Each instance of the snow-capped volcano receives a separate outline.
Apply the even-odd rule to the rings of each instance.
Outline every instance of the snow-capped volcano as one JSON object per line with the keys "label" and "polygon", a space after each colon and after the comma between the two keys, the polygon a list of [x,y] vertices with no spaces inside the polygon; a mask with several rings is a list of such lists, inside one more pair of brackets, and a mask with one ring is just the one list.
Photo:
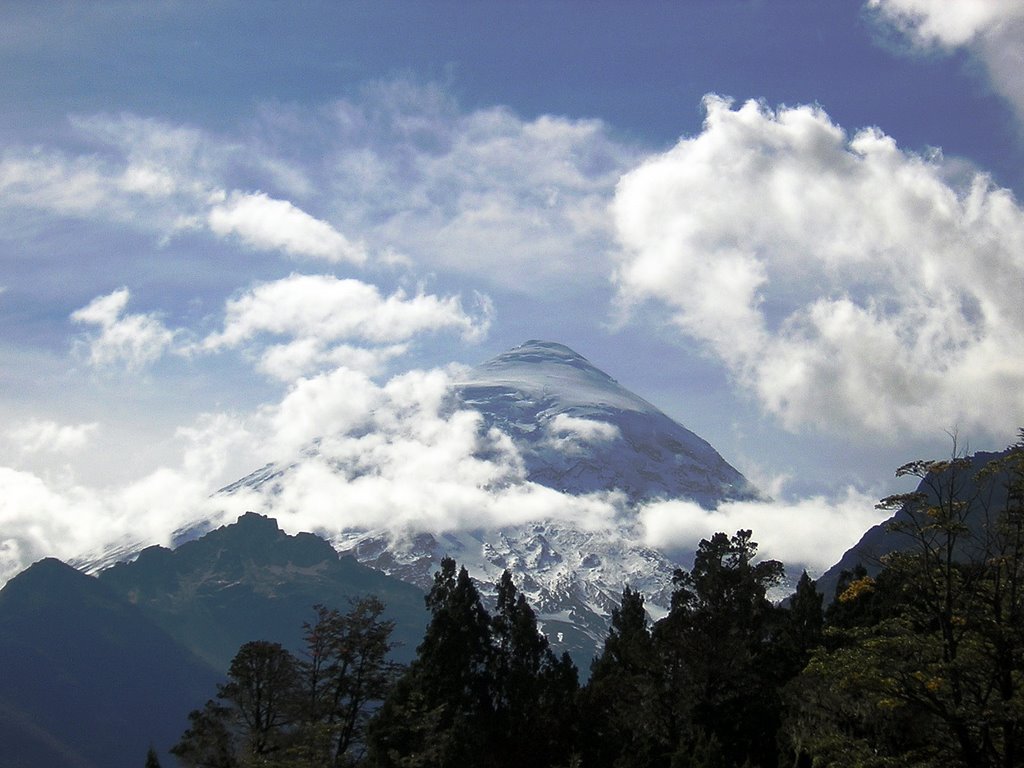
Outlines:
{"label": "snow-capped volcano", "polygon": [[[707,443],[567,347],[547,341],[529,341],[467,372],[453,383],[430,434],[456,422],[476,431],[479,461],[486,465],[491,451],[500,454],[490,466],[513,467],[497,475],[484,473],[473,490],[479,501],[498,493],[513,519],[491,513],[476,520],[456,496],[446,497],[463,506],[459,524],[432,522],[405,507],[426,492],[392,463],[389,478],[369,469],[364,457],[392,441],[407,459],[400,418],[388,421],[398,432],[377,434],[370,429],[342,436],[325,435],[290,465],[270,464],[220,491],[221,495],[245,495],[259,510],[285,518],[307,503],[336,504],[337,521],[317,529],[335,548],[380,571],[427,590],[443,556],[450,555],[467,568],[486,599],[506,568],[537,611],[540,623],[557,651],[569,651],[584,669],[605,638],[610,612],[627,584],[643,593],[653,617],[667,611],[677,562],[646,545],[636,507],[657,498],[686,498],[710,509],[723,500],[757,498],[757,491]],[[357,500],[385,496],[389,524],[359,525],[348,508],[322,489],[329,485]],[[522,501],[542,496],[551,514],[522,513]],[[461,512],[441,504],[443,514],[453,518]],[[596,507],[605,511],[595,517],[578,511]],[[204,532],[194,528],[185,537]]]}
{"label": "snow-capped volcano", "polygon": [[577,494],[620,489],[633,503],[659,497],[691,499],[710,509],[723,500],[754,498],[758,495],[745,478],[719,455],[711,445],[623,386],[571,349],[555,342],[531,340],[475,368],[456,388],[461,404],[481,412],[487,425],[496,427],[513,439],[523,455],[530,480],[561,491]]}
{"label": "snow-capped volcano", "polygon": [[573,496],[620,491],[625,497],[624,513],[600,530],[582,530],[560,521],[546,520],[459,533],[398,535],[388,531],[349,531],[332,538],[336,548],[385,573],[428,588],[441,558],[448,554],[467,567],[487,596],[505,568],[510,570],[521,590],[526,594],[555,650],[568,650],[584,668],[606,635],[609,615],[626,584],[644,593],[651,615],[658,616],[667,610],[672,590],[671,579],[677,564],[664,554],[645,546],[632,507],[655,498],[687,498],[709,508],[726,499],[757,498],[757,491],[707,443],[562,344],[533,340],[502,354],[470,371],[454,387],[455,407],[480,412],[484,431],[497,429],[512,440],[523,459],[527,480]]}

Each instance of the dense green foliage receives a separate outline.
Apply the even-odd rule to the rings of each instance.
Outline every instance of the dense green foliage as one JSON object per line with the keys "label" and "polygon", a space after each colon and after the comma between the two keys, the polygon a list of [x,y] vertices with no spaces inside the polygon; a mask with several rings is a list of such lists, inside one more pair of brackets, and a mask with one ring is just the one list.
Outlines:
{"label": "dense green foliage", "polygon": [[590,681],[583,694],[586,727],[592,736],[584,742],[584,766],[645,766],[776,765],[776,734],[780,717],[779,692],[787,667],[779,656],[777,639],[794,634],[785,627],[791,612],[774,607],[765,594],[782,577],[782,565],[775,561],[754,562],[756,548],[749,531],[740,531],[731,537],[720,533],[700,543],[692,571],[677,571],[670,614],[649,628],[641,595],[626,589],[619,609],[613,613],[612,626],[603,653],[595,660]]}
{"label": "dense green foliage", "polygon": [[788,692],[790,718],[787,731],[792,743],[818,766],[1016,766],[1024,763],[1024,508],[1024,443],[1019,443],[975,477],[966,477],[967,461],[957,456],[942,462],[912,462],[897,472],[922,478],[920,491],[884,499],[881,506],[904,511],[893,529],[909,538],[907,548],[886,558],[882,570],[873,578],[864,570],[844,575],[829,613],[825,641]]}
{"label": "dense green foliage", "polygon": [[906,537],[906,547],[872,566],[843,574],[829,609],[805,572],[787,603],[775,606],[766,595],[784,576],[780,562],[759,559],[750,531],[719,533],[700,543],[691,569],[676,571],[670,612],[652,625],[640,594],[627,587],[612,617],[608,637],[582,689],[569,657],[556,658],[538,627],[535,615],[506,572],[500,581],[492,616],[466,570],[445,558],[426,600],[431,619],[411,665],[397,671],[386,662],[391,627],[372,598],[358,603],[348,615],[317,607],[317,622],[306,626],[306,651],[300,660],[273,643],[248,643],[240,649],[215,700],[191,714],[192,725],[174,751],[185,765],[210,768],[362,765],[389,768],[497,768],[525,766],[627,768],[991,767],[1024,765],[1024,439],[977,474],[964,459],[906,464],[897,473],[921,478],[919,491],[882,500],[882,508],[899,510],[892,532]]}
{"label": "dense green foliage", "polygon": [[498,585],[497,606],[492,618],[484,608],[477,590],[464,567],[457,572],[454,560],[444,559],[426,601],[433,615],[416,657],[385,702],[370,731],[370,764],[384,766],[489,766],[556,765],[569,759],[573,744],[574,710],[578,682],[575,668],[567,656],[557,659],[538,630],[535,615],[506,572]]}

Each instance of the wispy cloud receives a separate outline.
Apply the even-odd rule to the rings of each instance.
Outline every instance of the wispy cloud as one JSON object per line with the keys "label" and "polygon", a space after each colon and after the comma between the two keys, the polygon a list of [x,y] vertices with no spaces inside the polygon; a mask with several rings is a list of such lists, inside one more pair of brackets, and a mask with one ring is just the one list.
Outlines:
{"label": "wispy cloud", "polygon": [[669,309],[671,322],[727,365],[738,381],[790,430],[811,426],[831,432],[894,439],[899,435],[933,433],[937,425],[957,424],[975,433],[999,434],[1024,419],[1024,363],[1017,350],[1024,328],[1024,309],[1016,289],[1024,280],[1024,213],[1008,190],[996,188],[983,173],[964,173],[938,156],[922,156],[900,150],[892,138],[873,128],[849,136],[818,107],[770,108],[752,101],[735,108],[726,100],[708,96],[705,129],[626,175],[619,184],[614,211],[625,255],[616,279],[625,308],[650,299]]}
{"label": "wispy cloud", "polygon": [[359,96],[318,109],[264,106],[257,121],[226,136],[130,114],[79,116],[71,124],[91,150],[75,154],[44,147],[10,147],[0,159],[1,208],[27,207],[46,214],[115,223],[154,234],[162,244],[185,232],[204,232],[254,251],[273,251],[290,258],[358,265],[405,264],[463,275],[525,293],[548,293],[605,284],[613,238],[606,210],[619,176],[641,156],[637,147],[614,137],[602,121],[546,115],[528,120],[503,107],[466,111],[439,87],[394,80],[366,87]]}
{"label": "wispy cloud", "polygon": [[100,426],[97,422],[78,424],[59,424],[51,420],[30,419],[7,430],[6,437],[22,451],[29,453],[40,453],[44,452],[61,453],[78,450],[86,446],[91,436]]}
{"label": "wispy cloud", "polygon": [[551,293],[606,280],[611,233],[606,209],[619,175],[639,157],[638,148],[614,137],[609,127],[600,121],[547,115],[528,120],[503,107],[466,111],[440,87],[393,80],[366,87],[357,97],[341,100],[314,116],[307,111],[284,107],[262,111],[263,129],[275,146],[317,146],[317,161],[305,172],[322,191],[325,206],[344,231],[358,233],[375,252],[393,251],[407,256],[418,265],[471,276],[477,280],[526,293]]}
{"label": "wispy cloud", "polygon": [[99,151],[74,155],[44,148],[10,148],[0,160],[0,185],[5,207],[20,206],[60,216],[99,220],[155,233],[163,243],[183,231],[205,230],[219,238],[233,238],[249,249],[278,252],[289,257],[364,264],[369,257],[362,245],[351,241],[330,223],[313,216],[291,200],[231,187],[231,179],[260,178],[271,183],[285,175],[292,180],[300,173],[259,154],[246,155],[242,145],[206,134],[200,130],[130,115],[78,117],[72,123],[87,140],[96,143]]}

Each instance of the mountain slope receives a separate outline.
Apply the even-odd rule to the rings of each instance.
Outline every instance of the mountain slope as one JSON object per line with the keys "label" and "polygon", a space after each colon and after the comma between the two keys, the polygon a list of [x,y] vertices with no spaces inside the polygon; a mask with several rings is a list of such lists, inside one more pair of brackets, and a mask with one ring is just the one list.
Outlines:
{"label": "mountain slope", "polygon": [[676,564],[656,551],[637,543],[635,536],[624,530],[581,531],[555,522],[541,522],[492,530],[442,534],[421,533],[409,539],[381,530],[343,534],[332,540],[337,549],[354,555],[360,562],[427,589],[442,557],[451,556],[468,569],[489,608],[493,608],[495,587],[503,571],[507,568],[537,614],[539,624],[556,653],[568,652],[584,675],[606,636],[611,609],[618,605],[625,584],[639,590],[647,597],[647,607],[656,618],[667,612],[672,589],[671,580]]}
{"label": "mountain slope", "polygon": [[[1004,458],[1009,454],[1009,450],[997,453],[979,452],[966,458],[966,465],[960,472],[957,482],[957,498],[969,504],[966,521],[968,528],[961,537],[961,548],[955,554],[966,559],[981,556],[977,549],[987,538],[986,527],[993,524],[996,513],[1007,505],[1007,483],[997,477],[995,482],[977,483],[974,476],[992,461]],[[855,545],[845,552],[841,559],[824,573],[816,582],[817,588],[829,602],[834,598],[836,586],[843,571],[852,571],[857,565],[863,565],[869,574],[874,575],[882,568],[881,562],[885,555],[912,547],[915,543],[908,534],[892,530],[893,523],[908,523],[910,518],[905,508],[900,508],[887,520],[869,529]],[[947,476],[923,478],[914,492],[922,494],[929,504],[939,503],[935,491],[940,488],[944,494],[948,493],[950,481]]]}
{"label": "mountain slope", "polygon": [[162,752],[177,740],[187,723],[187,713],[207,699],[219,678],[218,672],[198,659],[134,606],[96,579],[49,558],[39,562],[9,581],[0,596],[0,767],[130,768],[142,764],[150,744]]}
{"label": "mountain slope", "polygon": [[301,648],[302,622],[312,619],[314,603],[347,610],[350,599],[373,593],[387,603],[386,617],[397,622],[393,639],[402,644],[393,655],[400,660],[411,658],[428,619],[421,590],[339,555],[328,542],[312,534],[286,535],[272,519],[251,514],[172,550],[152,546],[131,562],[121,563],[92,577],[53,559],[42,560],[11,580],[0,592],[0,768],[129,768],[142,765],[151,744],[163,755],[187,727],[187,714],[211,697],[239,646],[255,638],[277,641],[296,651]]}
{"label": "mountain slope", "polygon": [[226,668],[240,645],[258,639],[277,641],[296,651],[300,647],[303,622],[313,618],[312,606],[318,603],[345,611],[351,600],[371,593],[381,598],[387,607],[385,616],[396,621],[393,639],[401,644],[395,658],[410,659],[428,619],[421,590],[339,555],[324,539],[306,532],[292,537],[280,530],[275,520],[248,512],[237,521],[172,549],[148,547],[132,562],[121,563],[99,573],[99,581],[134,602],[179,641],[220,670]]}

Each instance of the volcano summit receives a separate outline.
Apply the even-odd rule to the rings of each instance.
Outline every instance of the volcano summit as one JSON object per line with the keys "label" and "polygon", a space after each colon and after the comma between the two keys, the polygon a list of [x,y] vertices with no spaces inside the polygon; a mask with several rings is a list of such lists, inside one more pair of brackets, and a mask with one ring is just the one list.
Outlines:
{"label": "volcano summit", "polygon": [[486,426],[495,427],[510,436],[522,452],[530,480],[566,493],[579,494],[611,490],[623,491],[633,503],[659,498],[686,498],[710,509],[722,501],[758,498],[758,494],[748,481],[719,455],[711,445],[620,384],[570,348],[554,342],[531,340],[477,367],[455,387],[461,403],[482,413]]}

